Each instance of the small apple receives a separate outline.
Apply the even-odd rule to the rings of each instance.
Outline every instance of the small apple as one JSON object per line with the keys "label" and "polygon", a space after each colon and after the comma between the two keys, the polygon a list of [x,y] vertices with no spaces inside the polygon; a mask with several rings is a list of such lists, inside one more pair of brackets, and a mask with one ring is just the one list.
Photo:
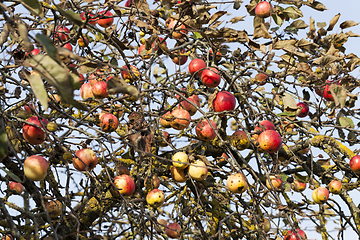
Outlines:
{"label": "small apple", "polygon": [[352,171],[358,174],[360,174],[360,155],[356,155],[352,157],[349,163],[350,167]]}
{"label": "small apple", "polygon": [[[193,95],[189,97],[186,99],[188,100],[184,100],[180,102],[179,107],[188,111],[191,116],[192,116],[197,112],[197,108],[194,106],[200,107],[200,97],[199,99],[198,95]],[[182,98],[179,96],[177,96],[177,99],[181,100]],[[186,101],[189,100],[190,102]],[[185,88],[184,90],[186,90]]]}
{"label": "small apple", "polygon": [[107,82],[103,81],[97,81],[99,82],[95,82],[91,87],[91,90],[93,94],[96,99],[101,99],[106,98],[109,94],[107,90]]}
{"label": "small apple", "polygon": [[234,96],[234,95],[227,91],[221,91],[219,92],[218,92],[212,103],[212,109],[216,112],[230,111],[234,109],[235,109],[236,103],[236,99]]}
{"label": "small apple", "polygon": [[172,166],[171,169],[171,175],[173,180],[180,183],[186,182],[187,180],[184,170],[184,169],[177,168],[174,166]]}
{"label": "small apple", "polygon": [[133,4],[133,0],[127,0],[125,4],[125,7],[131,7]]}
{"label": "small apple", "polygon": [[65,48],[71,51],[72,51],[72,45],[69,43],[66,44],[62,47]]}
{"label": "small apple", "polygon": [[165,231],[168,224],[168,222],[164,219],[158,219],[157,221],[158,223],[156,227],[160,228],[159,229],[158,231],[160,232],[159,230],[161,230],[161,232],[166,232]]}
{"label": "small apple", "polygon": [[125,79],[135,80],[140,77],[140,73],[138,69],[134,66],[132,65],[130,66],[131,68],[132,73],[136,76],[134,77],[133,77],[128,68],[125,64],[122,68],[123,69],[125,70],[121,70],[120,75],[121,73],[122,78]]}
{"label": "small apple", "polygon": [[33,109],[34,109],[32,104],[26,104],[28,105],[24,105],[24,109],[26,113],[26,114],[31,115],[33,113]]}
{"label": "small apple", "polygon": [[198,160],[199,161],[196,161],[189,166],[188,172],[192,179],[197,180],[195,181],[200,181],[204,180],[207,176],[208,170],[206,167],[206,164],[202,161]]}
{"label": "small apple", "polygon": [[97,20],[97,22],[101,27],[106,28],[110,27],[113,24],[114,18],[110,16],[114,16],[113,15],[110,11],[107,11],[105,14],[105,11],[101,11],[100,13],[99,11],[99,15],[103,15]]}
{"label": "small apple", "polygon": [[303,102],[299,102],[298,104],[297,102],[297,106],[303,107],[302,108],[302,109],[299,115],[297,116],[300,117],[302,118],[307,116],[309,111],[309,108],[307,104]]}
{"label": "small apple", "polygon": [[181,227],[178,223],[171,223],[167,225],[165,232],[168,237],[173,238],[175,239],[180,237]]}
{"label": "small apple", "polygon": [[164,192],[158,189],[154,189],[148,193],[146,197],[146,200],[149,205],[154,208],[155,208],[161,207],[165,200],[165,196]]}
{"label": "small apple", "polygon": [[206,64],[204,60],[198,58],[193,60],[189,63],[189,71],[191,75],[195,75],[194,74],[198,77],[201,77],[201,75],[203,71],[206,67]]}
{"label": "small apple", "polygon": [[65,41],[69,39],[69,36],[70,30],[66,27],[57,26],[55,29],[54,37],[58,40]]}
{"label": "small apple", "polygon": [[269,17],[272,13],[273,9],[271,4],[270,3],[266,1],[261,1],[263,2],[258,3],[256,7],[255,8],[255,14],[256,16],[261,18],[265,18]]}
{"label": "small apple", "polygon": [[175,64],[179,65],[183,65],[187,62],[188,56],[184,55],[185,51],[186,53],[185,49],[180,49],[182,50],[178,50],[174,52],[174,58],[172,58],[172,60]]}
{"label": "small apple", "polygon": [[196,125],[195,131],[198,138],[203,141],[209,141],[213,140],[216,136],[216,133],[217,127],[214,121],[210,120],[210,125],[207,119],[204,119]]}
{"label": "small apple", "polygon": [[334,194],[339,194],[341,192],[342,188],[342,182],[338,180],[333,180],[329,183],[328,188],[329,186],[329,191]]}
{"label": "small apple", "polygon": [[307,240],[307,237],[304,231],[300,229],[295,229],[295,231],[293,231],[289,230],[287,234],[284,238],[284,240]]}
{"label": "small apple", "polygon": [[47,202],[45,206],[46,210],[49,214],[50,218],[56,218],[61,215],[62,211],[62,203],[60,201],[56,200],[52,200],[52,201]]}
{"label": "small apple", "polygon": [[176,20],[172,18],[168,18],[166,21],[166,25],[169,29],[173,30],[172,34],[172,38],[175,39],[179,39],[183,37],[183,34],[187,34],[187,31],[185,25],[180,23]]}
{"label": "small apple", "polygon": [[109,113],[110,114],[105,114],[101,115],[100,120],[100,128],[105,132],[111,132],[115,131],[118,127],[119,126],[119,122],[118,118],[114,115]]}
{"label": "small apple", "polygon": [[13,181],[9,183],[9,189],[16,192],[16,193],[21,194],[24,190],[24,186],[20,183],[18,183]]}
{"label": "small apple", "polygon": [[94,96],[92,92],[92,87],[90,83],[85,83],[81,86],[80,91],[80,95],[83,100],[90,98],[93,98]]}
{"label": "small apple", "polygon": [[131,196],[134,193],[135,189],[135,185],[134,180],[128,175],[124,174],[120,176],[116,176],[114,180],[114,184],[118,190],[120,194],[127,196]]}
{"label": "small apple", "polygon": [[172,128],[176,129],[177,130],[182,130],[186,128],[190,125],[191,117],[191,116],[188,111],[185,110],[180,108],[177,108],[171,112],[171,114],[173,117],[173,119],[170,124]]}
{"label": "small apple", "polygon": [[269,130],[276,130],[276,129],[273,123],[268,120],[262,120],[264,121],[260,121],[258,125],[255,127],[254,131],[258,133],[261,133],[262,131]]}
{"label": "small apple", "polygon": [[250,142],[248,137],[246,133],[244,131],[240,130],[238,130],[233,133],[230,138],[230,143],[239,150],[241,151],[246,149],[250,146]]}
{"label": "small apple", "polygon": [[34,56],[40,53],[40,50],[36,48],[34,48],[30,53],[28,52],[27,51],[26,56],[29,56],[31,54],[33,56]]}
{"label": "small apple", "polygon": [[168,112],[167,112],[161,117],[160,118],[159,123],[162,127],[166,128],[170,128],[171,126],[171,122],[173,118],[173,116],[170,112],[169,110]]}
{"label": "small apple", "polygon": [[53,132],[57,131],[58,127],[58,125],[54,122],[49,122],[46,126],[46,127],[49,132]]}
{"label": "small apple", "polygon": [[260,86],[261,84],[261,86],[266,84],[267,76],[267,75],[262,73],[258,73],[257,75],[256,73],[255,80]]}
{"label": "small apple", "polygon": [[[35,126],[24,123],[23,126],[23,136],[25,140],[29,143],[33,145],[37,145],[40,144],[45,141],[45,133],[39,120],[37,116],[33,116],[28,119],[27,122],[38,126],[40,127],[35,127]],[[46,128],[46,126],[48,122],[46,119],[42,119],[43,124]]]}
{"label": "small apple", "polygon": [[[215,61],[216,63],[220,61],[222,57],[222,56],[221,52],[217,51]],[[210,56],[211,60],[213,57],[213,50],[211,49],[209,50]]]}
{"label": "small apple", "polygon": [[93,169],[97,165],[98,161],[98,159],[94,151],[90,149],[81,149],[76,151],[74,158],[73,156],[73,164],[76,169],[80,171],[84,171],[87,170],[89,171]]}
{"label": "small apple", "polygon": [[[266,181],[266,185],[269,190],[281,190],[283,185],[283,182],[280,176],[278,175],[274,175],[276,176],[268,176],[270,177]],[[270,182],[271,181],[272,186],[271,187]],[[269,179],[271,180],[269,181]]]}
{"label": "small apple", "polygon": [[[95,26],[96,22],[97,19],[96,19],[94,14],[90,13],[87,14],[89,19],[88,23],[89,23],[94,26]],[[86,19],[85,12],[82,12],[80,15],[81,18],[84,22]]]}
{"label": "small apple", "polygon": [[156,175],[158,174],[154,174],[151,180],[152,187],[155,189],[158,189],[160,185],[160,180],[158,176]]}
{"label": "small apple", "polygon": [[89,44],[89,40],[88,42],[87,38],[79,37],[77,41],[79,46],[82,47],[84,47],[88,45]]}
{"label": "small apple", "polygon": [[185,163],[189,163],[188,156],[185,152],[178,152],[176,153],[172,156],[173,163],[172,161],[173,165],[177,168],[184,169],[189,166]]}
{"label": "small apple", "polygon": [[292,184],[292,189],[296,192],[302,192],[306,189],[306,185],[308,184],[299,181],[295,179],[293,183]]}
{"label": "small apple", "polygon": [[242,193],[246,191],[248,187],[248,184],[243,174],[241,173],[237,173],[230,175],[227,179],[227,186],[229,190],[233,193]]}
{"label": "small apple", "polygon": [[322,204],[326,202],[328,200],[329,196],[329,190],[327,188],[323,187],[319,187],[314,190],[313,189],[312,197],[314,202],[318,204]]}
{"label": "small apple", "polygon": [[44,179],[46,177],[49,164],[46,160],[46,159],[41,156],[35,155],[31,155],[33,156],[28,157],[24,162],[23,168],[25,176],[32,181],[40,181]]}
{"label": "small apple", "polygon": [[282,141],[281,135],[276,131],[272,130],[265,130],[265,131],[261,133],[257,139],[258,144],[260,148],[263,152],[270,153],[274,153],[281,149]]}
{"label": "small apple", "polygon": [[5,235],[0,239],[3,240],[13,240],[13,237],[9,234]]}
{"label": "small apple", "polygon": [[210,88],[214,88],[218,86],[219,85],[221,81],[221,77],[218,70],[217,69],[213,67],[209,67],[209,68],[204,69],[201,75],[201,80],[204,85]]}

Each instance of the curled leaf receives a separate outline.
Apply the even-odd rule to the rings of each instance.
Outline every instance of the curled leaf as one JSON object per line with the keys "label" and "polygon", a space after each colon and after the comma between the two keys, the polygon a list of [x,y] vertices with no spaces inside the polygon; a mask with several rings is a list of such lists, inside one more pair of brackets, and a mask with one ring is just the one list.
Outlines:
{"label": "curled leaf", "polygon": [[340,24],[340,28],[343,29],[344,29],[358,25],[360,23],[357,23],[351,20],[347,21],[346,21]]}
{"label": "curled leaf", "polygon": [[335,25],[338,21],[339,18],[341,14],[339,13],[333,17],[330,21],[329,26],[327,29],[327,31],[329,31],[333,30],[333,29]]}
{"label": "curled leaf", "polygon": [[42,18],[44,17],[44,12],[43,14],[42,8],[38,1],[36,0],[21,0],[20,2],[22,3],[24,7],[28,9],[32,14],[39,16]]}

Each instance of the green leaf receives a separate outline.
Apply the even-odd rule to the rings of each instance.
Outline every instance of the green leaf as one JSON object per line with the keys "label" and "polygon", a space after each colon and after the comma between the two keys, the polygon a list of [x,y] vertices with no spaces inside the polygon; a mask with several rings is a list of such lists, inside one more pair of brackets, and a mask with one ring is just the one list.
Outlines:
{"label": "green leaf", "polygon": [[30,83],[32,89],[35,95],[39,100],[41,104],[44,108],[46,111],[48,108],[48,97],[47,92],[45,88],[42,80],[39,74],[32,74],[31,75],[27,75],[27,77]]}
{"label": "green leaf", "polygon": [[345,127],[349,127],[354,128],[355,126],[351,118],[342,116],[342,117],[339,118],[339,122],[341,126]]}
{"label": "green leaf", "polygon": [[276,115],[278,116],[296,116],[296,112],[283,112],[278,114]]}
{"label": "green leaf", "polygon": [[197,39],[202,38],[202,35],[198,32],[192,32],[194,33],[194,37]]}
{"label": "green leaf", "polygon": [[309,181],[309,177],[307,176],[303,176],[300,174],[296,173],[293,175],[296,180],[303,183],[307,183]]}
{"label": "green leaf", "polygon": [[15,181],[18,182],[22,182],[22,181],[18,176],[2,167],[0,167],[1,171],[2,170],[10,177]]}
{"label": "green leaf", "polygon": [[7,154],[8,148],[7,135],[5,129],[1,128],[0,131],[0,160],[2,160]]}
{"label": "green leaf", "polygon": [[116,66],[118,66],[118,62],[116,58],[114,57],[110,60],[110,64]]}
{"label": "green leaf", "polygon": [[79,26],[82,26],[84,23],[85,22],[81,19],[80,14],[73,12],[75,11],[70,10],[66,10],[66,11],[57,6],[56,6],[58,11],[64,16],[71,22]]}
{"label": "green leaf", "polygon": [[26,8],[33,14],[41,17],[42,19],[44,16],[44,12],[43,14],[42,8],[38,1],[36,0],[21,0],[21,2],[25,8]]}
{"label": "green leaf", "polygon": [[50,57],[59,62],[61,61],[59,57],[57,49],[53,44],[51,39],[47,36],[43,34],[37,34],[36,36],[36,40],[41,43]]}
{"label": "green leaf", "polygon": [[273,19],[276,24],[280,26],[283,24],[283,19],[277,14],[272,14]]}

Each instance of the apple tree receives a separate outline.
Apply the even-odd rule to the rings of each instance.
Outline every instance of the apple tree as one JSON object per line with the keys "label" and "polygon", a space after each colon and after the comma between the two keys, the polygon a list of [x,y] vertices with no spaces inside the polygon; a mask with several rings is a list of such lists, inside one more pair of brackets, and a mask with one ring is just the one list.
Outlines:
{"label": "apple tree", "polygon": [[[348,39],[360,36],[348,29],[358,24],[353,21],[339,21],[341,14],[335,15],[328,24],[303,15],[303,9],[308,8],[314,12],[327,10],[324,4],[313,0],[277,1],[243,0],[212,2],[193,0],[155,0],[100,1],[96,0],[55,1],[22,0],[0,2],[0,40],[1,52],[0,85],[0,235],[3,239],[290,239],[306,239],[315,236],[324,239],[343,239],[347,236],[360,236],[360,209],[357,204],[360,168],[359,147],[359,109],[356,105],[359,82],[352,72],[359,66],[360,58],[345,49]],[[243,22],[250,22],[252,27],[243,30]],[[238,15],[242,10],[247,16]]]}

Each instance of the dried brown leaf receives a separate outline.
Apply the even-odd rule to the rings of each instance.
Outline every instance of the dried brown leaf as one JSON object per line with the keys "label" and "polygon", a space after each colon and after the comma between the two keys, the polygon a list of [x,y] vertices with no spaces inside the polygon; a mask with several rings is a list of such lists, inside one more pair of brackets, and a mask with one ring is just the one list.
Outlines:
{"label": "dried brown leaf", "polygon": [[327,29],[327,31],[329,31],[333,30],[333,28],[338,21],[339,18],[341,14],[339,13],[333,17],[330,21],[329,26]]}
{"label": "dried brown leaf", "polygon": [[244,21],[244,18],[247,16],[239,16],[235,17],[231,19],[230,20],[231,23],[236,23],[240,21]]}
{"label": "dried brown leaf", "polygon": [[346,21],[340,24],[340,28],[343,29],[344,29],[358,25],[360,23],[357,23],[351,20],[347,21]]}

